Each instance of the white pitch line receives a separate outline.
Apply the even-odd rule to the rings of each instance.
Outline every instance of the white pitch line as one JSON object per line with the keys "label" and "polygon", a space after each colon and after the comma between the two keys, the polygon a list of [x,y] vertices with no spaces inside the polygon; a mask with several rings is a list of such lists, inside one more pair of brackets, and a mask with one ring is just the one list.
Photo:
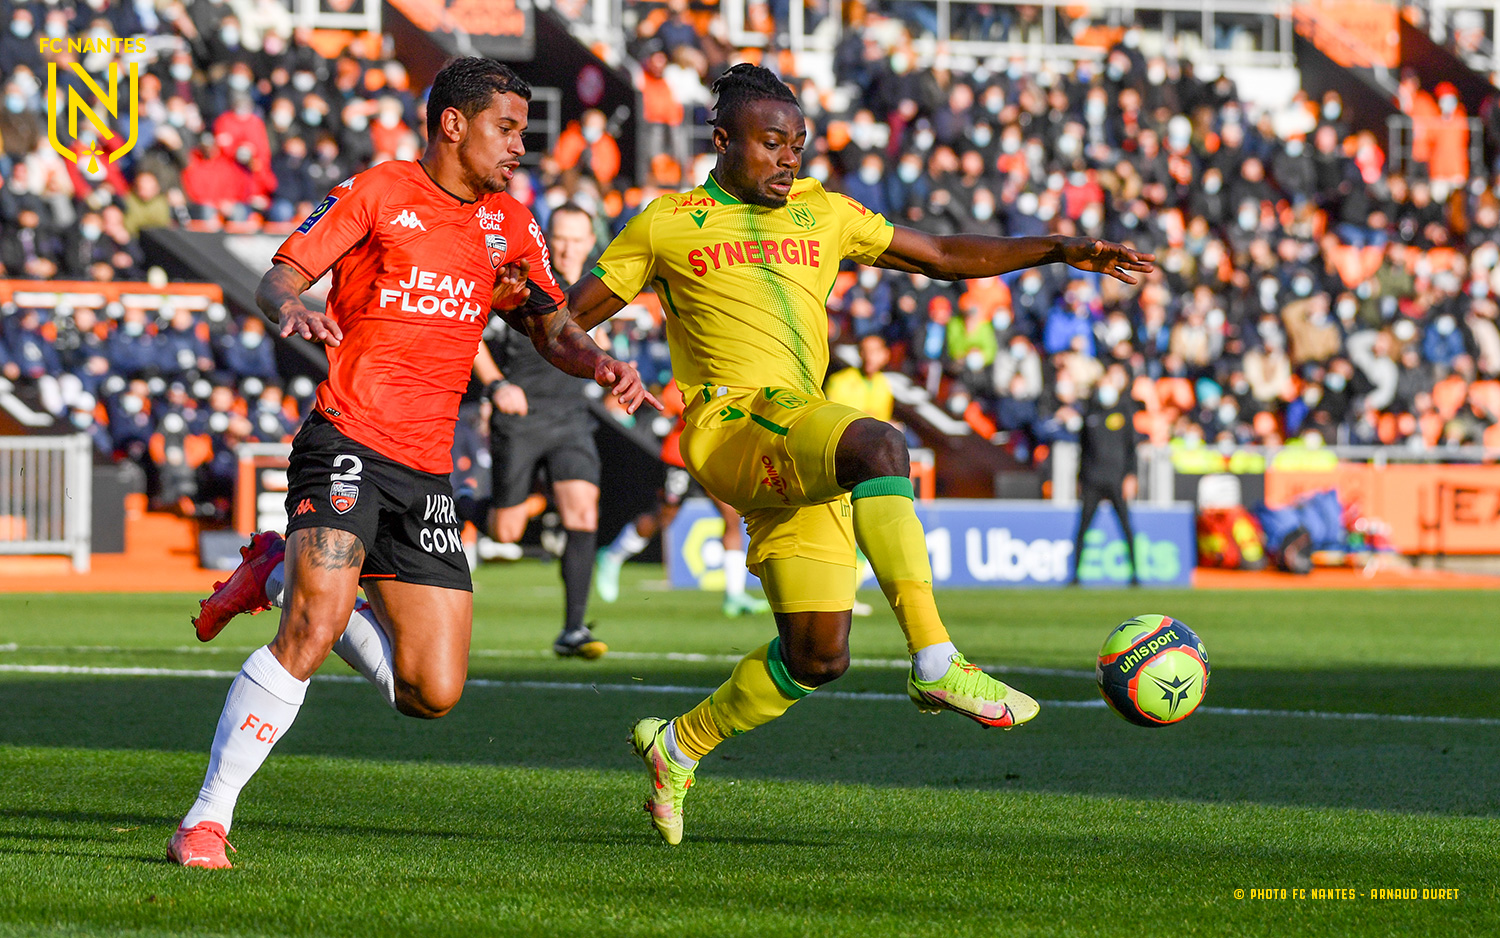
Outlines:
{"label": "white pitch line", "polygon": [[[1500,718],[1294,710],[1279,710],[1205,706],[1198,709],[1199,713],[1244,717],[1297,718],[1363,722],[1367,721],[1469,726],[1500,726]],[[682,685],[622,684],[470,678],[464,686],[480,688],[608,692],[699,695],[711,693],[717,688]],[[0,672],[62,675],[200,678],[228,679],[237,676],[238,671],[136,667],[113,667],[0,664]],[[906,694],[830,691],[818,692],[813,698],[874,702],[907,701]],[[1046,706],[1075,709],[1099,709],[1107,705],[1101,700],[1040,700]],[[365,679],[355,675],[315,675],[312,680],[325,683],[362,683]]]}
{"label": "white pitch line", "polygon": [[[0,645],[0,652],[41,653],[79,653],[112,654],[123,653],[156,654],[248,653],[260,646],[217,646],[203,645],[160,648],[96,645],[52,646],[10,644]],[[696,653],[611,651],[608,656],[613,660],[661,661],[683,663],[715,663],[734,664],[742,659],[743,654],[712,654]],[[981,668],[988,673],[1094,679],[1093,671],[1024,666],[985,665]],[[556,656],[551,651],[522,649],[473,649],[470,653],[471,658],[519,659],[550,659]],[[906,670],[912,666],[910,658],[852,658],[851,666],[858,667]]]}

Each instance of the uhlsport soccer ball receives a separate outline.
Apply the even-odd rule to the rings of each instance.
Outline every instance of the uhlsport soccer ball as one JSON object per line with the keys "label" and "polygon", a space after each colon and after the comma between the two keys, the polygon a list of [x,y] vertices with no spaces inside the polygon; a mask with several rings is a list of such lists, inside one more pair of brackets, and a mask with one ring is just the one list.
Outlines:
{"label": "uhlsport soccer ball", "polygon": [[1126,720],[1139,726],[1158,727],[1182,721],[1198,707],[1205,696],[1210,670],[1206,649],[1197,635],[1182,622],[1164,615],[1142,615],[1122,623],[1109,634],[1100,652],[1096,668],[1096,674],[1101,694],[1113,710]]}

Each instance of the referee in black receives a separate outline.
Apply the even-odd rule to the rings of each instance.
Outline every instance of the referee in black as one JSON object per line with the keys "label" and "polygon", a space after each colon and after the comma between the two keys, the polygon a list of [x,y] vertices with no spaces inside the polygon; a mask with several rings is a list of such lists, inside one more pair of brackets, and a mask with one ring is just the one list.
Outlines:
{"label": "referee in black", "polygon": [[1127,503],[1137,492],[1137,453],[1138,435],[1134,425],[1135,406],[1130,397],[1123,393],[1127,377],[1122,365],[1111,366],[1084,407],[1083,420],[1079,436],[1079,493],[1082,504],[1074,548],[1073,585],[1079,585],[1079,569],[1084,548],[1084,539],[1101,501],[1108,501],[1114,508],[1129,553],[1131,572],[1130,585],[1139,586],[1138,567],[1132,528]]}
{"label": "referee in black", "polygon": [[[503,543],[519,542],[530,519],[525,503],[542,468],[567,538],[560,562],[565,595],[564,624],[552,647],[558,656],[594,659],[604,655],[608,646],[594,638],[585,619],[596,554],[600,466],[585,390],[590,381],[568,375],[543,359],[527,336],[495,317],[485,332],[473,368],[494,408],[489,431],[492,462],[491,537]],[[591,214],[574,203],[566,203],[553,210],[547,230],[553,272],[564,289],[581,278],[597,241]]]}

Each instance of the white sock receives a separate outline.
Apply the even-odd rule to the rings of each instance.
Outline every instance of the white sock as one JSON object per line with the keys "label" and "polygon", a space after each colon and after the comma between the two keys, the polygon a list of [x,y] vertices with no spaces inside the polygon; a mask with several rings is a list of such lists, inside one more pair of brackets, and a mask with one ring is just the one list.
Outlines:
{"label": "white sock", "polygon": [[664,734],[663,743],[669,757],[680,767],[686,769],[693,769],[698,761],[687,757],[678,747],[675,732],[675,721],[668,724]]}
{"label": "white sock", "polygon": [[205,781],[195,802],[182,822],[182,827],[191,827],[205,820],[220,823],[227,830],[231,827],[233,812],[239,792],[261,766],[275,744],[292,724],[304,700],[308,682],[299,680],[287,672],[266,645],[252,653],[231,685],[215,734]]}
{"label": "white sock", "polygon": [[951,665],[951,656],[958,652],[953,642],[949,641],[935,644],[919,649],[913,657],[913,664],[918,680],[931,681],[941,678]]}
{"label": "white sock", "polygon": [[725,550],[723,556],[723,568],[725,576],[725,591],[727,596],[735,598],[744,596],[746,588],[747,571],[746,564],[746,552],[742,550]]}
{"label": "white sock", "polygon": [[285,579],[285,563],[283,561],[278,563],[268,575],[265,584],[265,592],[271,604],[277,608],[282,608],[284,601]]}
{"label": "white sock", "polygon": [[608,548],[608,552],[612,558],[618,561],[623,561],[640,553],[649,543],[649,538],[643,537],[638,531],[634,522],[627,523]]}
{"label": "white sock", "polygon": [[395,707],[395,691],[393,661],[389,638],[379,624],[369,603],[364,600],[357,600],[344,632],[331,649],[352,668],[362,675],[381,691],[388,705]]}

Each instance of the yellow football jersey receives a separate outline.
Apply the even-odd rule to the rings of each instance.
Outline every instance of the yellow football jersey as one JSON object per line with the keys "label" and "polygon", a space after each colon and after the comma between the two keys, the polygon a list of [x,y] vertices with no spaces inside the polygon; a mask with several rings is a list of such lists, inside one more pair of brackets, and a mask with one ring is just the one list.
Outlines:
{"label": "yellow football jersey", "polygon": [[843,258],[870,264],[888,248],[894,230],[885,218],[841,194],[827,192],[818,181],[805,178],[795,182],[785,206],[774,209],[746,204],[726,193],[712,178],[689,193],[660,196],[631,220],[606,250],[593,271],[613,293],[629,302],[649,284],[658,292],[666,312],[666,330],[675,376],[683,390],[706,383],[741,388],[786,387],[819,397],[828,362],[827,301]]}

